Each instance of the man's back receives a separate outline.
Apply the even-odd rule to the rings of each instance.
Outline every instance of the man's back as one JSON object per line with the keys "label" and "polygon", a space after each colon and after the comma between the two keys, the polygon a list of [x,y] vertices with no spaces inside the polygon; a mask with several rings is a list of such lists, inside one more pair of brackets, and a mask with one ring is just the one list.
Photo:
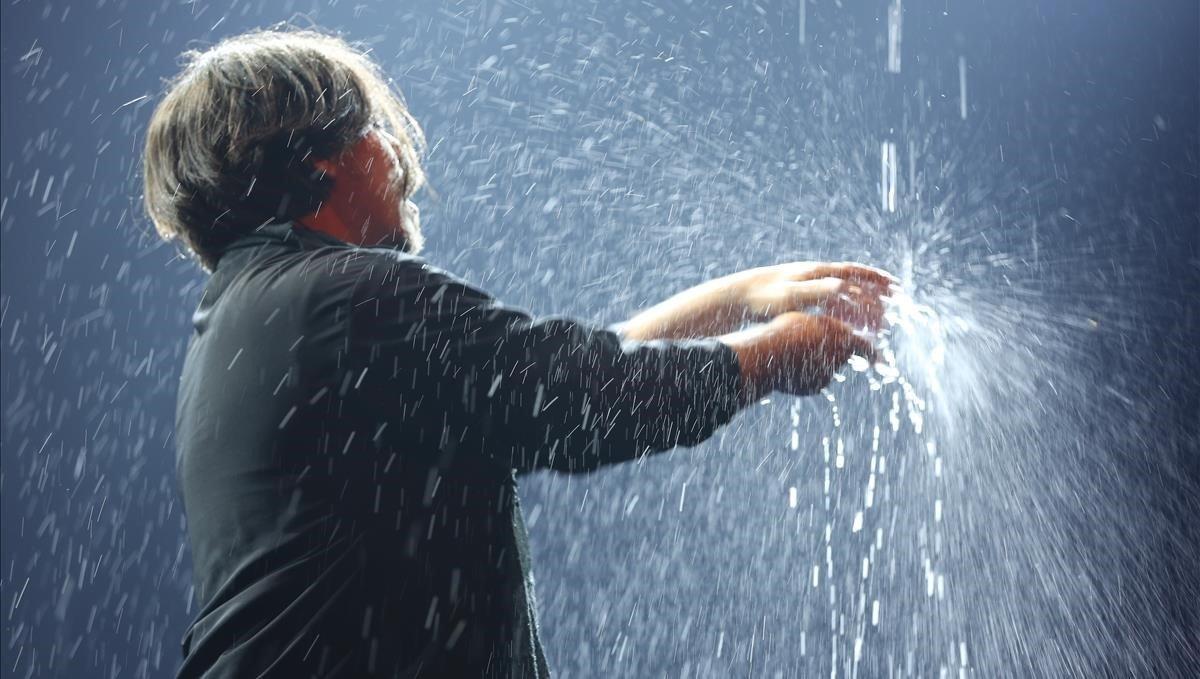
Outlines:
{"label": "man's back", "polygon": [[[198,579],[198,599],[207,604],[185,639],[184,677],[213,667],[217,676],[250,676],[271,668],[280,676],[391,676],[493,666],[502,674],[540,659],[527,609],[514,522],[515,498],[512,470],[477,455],[454,456],[442,438],[442,422],[423,353],[412,353],[409,366],[368,365],[371,357],[356,349],[352,336],[352,298],[372,281],[368,269],[397,276],[393,282],[417,286],[425,269],[420,260],[389,251],[329,247],[305,248],[270,236],[250,238],[226,255],[203,298],[184,369],[179,402],[179,464]],[[398,401],[378,389],[399,386],[385,370],[404,370],[411,388],[406,409],[388,416],[376,405]]]}
{"label": "man's back", "polygon": [[178,418],[178,461],[194,557],[200,613],[185,637],[182,676],[534,676],[548,674],[537,633],[533,594],[513,469],[578,471],[703,439],[736,412],[737,362],[730,349],[711,340],[622,349],[613,334],[566,321],[536,322],[411,256],[384,249],[358,248],[285,224],[267,227],[235,244],[223,257],[200,304],[181,382]]}

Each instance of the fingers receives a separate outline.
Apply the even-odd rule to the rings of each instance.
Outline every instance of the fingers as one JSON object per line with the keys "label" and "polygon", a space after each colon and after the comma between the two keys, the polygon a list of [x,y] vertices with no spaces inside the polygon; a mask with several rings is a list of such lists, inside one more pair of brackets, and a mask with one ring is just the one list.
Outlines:
{"label": "fingers", "polygon": [[875,348],[869,340],[855,333],[851,326],[831,317],[789,313],[781,316],[775,320],[775,326],[790,330],[781,344],[777,346],[782,383],[780,388],[793,394],[804,395],[815,393],[829,384],[837,370],[853,356],[860,356],[874,364],[877,358]]}
{"label": "fingers", "polygon": [[859,329],[864,327],[876,333],[886,325],[885,313],[886,309],[881,295],[874,290],[846,283],[838,294],[831,298],[822,306],[828,314]]}
{"label": "fingers", "polygon": [[821,344],[825,361],[832,370],[836,370],[852,356],[860,356],[873,362],[876,357],[876,352],[873,344],[866,338],[856,334],[853,328],[845,323],[829,317],[818,317],[823,326],[822,330],[824,335]]}
{"label": "fingers", "polygon": [[816,271],[823,277],[837,277],[857,284],[864,287],[875,288],[882,292],[887,291],[891,286],[899,284],[900,280],[884,270],[861,264],[850,262],[820,265]]}
{"label": "fingers", "polygon": [[885,324],[885,310],[880,291],[873,287],[863,287],[839,278],[830,277],[807,281],[786,283],[782,310],[804,310],[814,307],[820,308],[835,318],[860,328],[865,327],[878,332]]}
{"label": "fingers", "polygon": [[846,346],[850,351],[839,364],[844,363],[852,356],[860,356],[873,364],[878,361],[878,354],[874,345],[867,339],[857,334],[852,333],[848,339]]}
{"label": "fingers", "polygon": [[786,282],[781,284],[784,289],[789,310],[802,310],[811,306],[822,306],[826,304],[846,289],[846,281],[835,277],[825,277],[794,282]]}
{"label": "fingers", "polygon": [[779,266],[779,271],[788,279],[796,282],[824,278],[838,278],[856,283],[860,285],[886,289],[890,286],[899,284],[900,280],[883,269],[853,262],[830,263],[824,262],[794,262]]}

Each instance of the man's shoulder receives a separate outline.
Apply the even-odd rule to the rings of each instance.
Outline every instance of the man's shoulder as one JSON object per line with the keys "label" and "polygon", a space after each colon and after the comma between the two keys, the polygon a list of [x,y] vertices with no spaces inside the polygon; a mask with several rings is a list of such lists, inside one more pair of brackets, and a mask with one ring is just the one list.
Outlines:
{"label": "man's shoulder", "polygon": [[398,280],[420,280],[429,266],[424,259],[418,256],[384,248],[359,247],[336,251],[327,260],[329,275],[333,278],[350,279],[356,284],[355,288],[373,289]]}
{"label": "man's shoulder", "polygon": [[357,248],[344,253],[329,266],[331,277],[343,279],[342,283],[351,282],[352,297],[358,302],[381,299],[396,299],[458,297],[489,297],[485,292],[457,275],[431,263],[420,256],[384,248]]}
{"label": "man's shoulder", "polygon": [[272,288],[304,289],[323,297],[347,295],[353,297],[378,297],[400,288],[416,285],[436,276],[440,271],[418,256],[389,249],[360,247],[348,248],[323,247],[289,254],[283,258],[261,261],[252,273],[257,277],[263,277],[266,284]]}
{"label": "man's shoulder", "polygon": [[313,250],[305,267],[313,288],[305,297],[325,303],[317,305],[325,309],[331,301],[345,310],[356,335],[369,338],[380,332],[394,333],[396,324],[419,324],[423,327],[458,326],[471,321],[473,311],[502,309],[500,303],[487,292],[459,276],[416,255],[386,248],[357,247]]}
{"label": "man's shoulder", "polygon": [[319,315],[329,312],[338,314],[348,305],[353,309],[364,300],[387,300],[405,292],[437,284],[444,272],[415,255],[383,248],[355,247],[268,248],[240,253],[221,263],[208,284],[202,309],[225,301],[224,305],[245,309],[256,308],[288,308],[293,311]]}
{"label": "man's shoulder", "polygon": [[344,300],[352,342],[372,344],[385,343],[398,339],[408,342],[440,341],[480,331],[497,323],[505,324],[524,317],[523,311],[506,307],[484,290],[418,256],[384,249],[363,248],[343,255],[341,263],[337,267],[338,287],[348,295]]}

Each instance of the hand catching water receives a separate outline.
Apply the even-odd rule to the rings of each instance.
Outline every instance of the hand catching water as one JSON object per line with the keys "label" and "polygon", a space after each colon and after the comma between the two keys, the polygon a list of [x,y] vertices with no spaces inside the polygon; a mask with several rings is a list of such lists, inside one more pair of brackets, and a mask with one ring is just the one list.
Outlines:
{"label": "hand catching water", "polygon": [[855,355],[874,363],[876,357],[874,347],[869,340],[855,333],[849,325],[830,316],[787,312],[766,323],[719,337],[738,354],[745,402],[750,402],[776,390],[800,396],[814,394],[829,384],[837,370]]}
{"label": "hand catching water", "polygon": [[721,335],[738,330],[748,323],[764,323],[779,315],[794,312],[825,314],[857,329],[878,332],[884,325],[884,302],[896,279],[880,269],[853,263],[792,262],[746,270],[711,280],[677,294],[617,326],[627,339],[678,339]]}
{"label": "hand catching water", "polygon": [[793,262],[743,271],[730,277],[747,319],[758,322],[767,321],[783,313],[819,311],[856,328],[877,332],[884,326],[884,299],[897,279],[882,270],[856,263],[831,263]]}
{"label": "hand catching water", "polygon": [[839,368],[857,355],[862,363],[876,361],[875,347],[864,334],[874,335],[886,327],[885,305],[897,279],[880,269],[854,263],[793,262],[746,270],[703,283],[676,295],[617,326],[626,339],[676,339],[715,336],[736,351],[743,376],[744,397],[749,402],[775,390],[801,395],[815,393],[826,386]]}

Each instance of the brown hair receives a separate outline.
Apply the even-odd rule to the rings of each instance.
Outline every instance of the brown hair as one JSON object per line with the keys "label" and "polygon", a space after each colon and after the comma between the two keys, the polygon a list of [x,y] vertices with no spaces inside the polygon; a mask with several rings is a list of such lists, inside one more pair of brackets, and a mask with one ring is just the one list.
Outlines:
{"label": "brown hair", "polygon": [[350,147],[375,124],[381,124],[402,143],[400,156],[406,192],[411,194],[424,180],[419,157],[424,144],[422,131],[408,111],[399,92],[391,89],[373,61],[338,37],[285,27],[247,33],[229,38],[204,51],[187,51],[183,71],[169,83],[166,93],[150,118],[143,158],[145,207],[159,234],[166,240],[180,239],[206,269],[212,271],[224,246],[267,223],[288,221],[312,213],[328,195],[333,180],[314,168],[311,160],[332,158]]}

